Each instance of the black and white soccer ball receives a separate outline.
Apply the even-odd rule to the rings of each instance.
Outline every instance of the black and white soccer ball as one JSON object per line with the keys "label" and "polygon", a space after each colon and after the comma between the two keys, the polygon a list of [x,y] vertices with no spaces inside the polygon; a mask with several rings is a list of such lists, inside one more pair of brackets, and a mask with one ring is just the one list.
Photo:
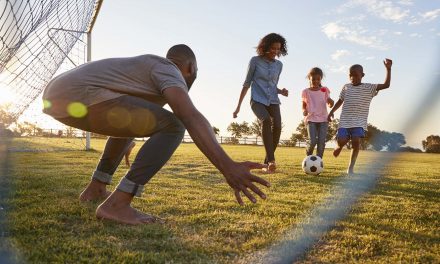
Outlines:
{"label": "black and white soccer ball", "polygon": [[308,155],[310,156],[306,156],[302,162],[302,167],[303,171],[307,174],[313,175],[317,175],[321,173],[324,169],[324,165],[322,160],[319,156],[313,155]]}

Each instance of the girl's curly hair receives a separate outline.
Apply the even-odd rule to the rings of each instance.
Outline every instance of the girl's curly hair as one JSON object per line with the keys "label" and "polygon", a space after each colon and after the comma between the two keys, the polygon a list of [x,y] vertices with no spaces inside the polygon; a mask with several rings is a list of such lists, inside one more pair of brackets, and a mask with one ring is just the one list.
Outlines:
{"label": "girl's curly hair", "polygon": [[280,53],[278,56],[279,57],[280,55],[285,56],[288,54],[286,41],[284,37],[276,33],[270,33],[262,38],[259,43],[256,49],[257,53],[259,56],[263,56],[265,53],[269,51],[272,44],[275,43],[279,43],[281,44],[281,48]]}

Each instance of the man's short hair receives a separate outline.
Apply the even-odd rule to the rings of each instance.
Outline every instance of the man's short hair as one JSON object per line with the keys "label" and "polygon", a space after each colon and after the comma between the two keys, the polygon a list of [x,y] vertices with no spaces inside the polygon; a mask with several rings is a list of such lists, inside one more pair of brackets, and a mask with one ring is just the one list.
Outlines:
{"label": "man's short hair", "polygon": [[168,59],[176,59],[180,61],[182,60],[195,59],[195,55],[191,48],[184,44],[177,44],[179,45],[175,45],[170,48],[167,53],[166,56]]}

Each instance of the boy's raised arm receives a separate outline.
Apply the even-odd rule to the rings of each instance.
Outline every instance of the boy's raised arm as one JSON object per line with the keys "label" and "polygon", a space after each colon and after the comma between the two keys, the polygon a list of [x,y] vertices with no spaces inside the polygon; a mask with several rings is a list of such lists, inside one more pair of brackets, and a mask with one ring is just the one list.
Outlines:
{"label": "boy's raised arm", "polygon": [[390,87],[391,76],[391,72],[392,60],[390,59],[385,59],[385,61],[383,62],[385,66],[387,71],[386,76],[385,82],[382,84],[378,84],[376,90],[377,91],[385,89]]}

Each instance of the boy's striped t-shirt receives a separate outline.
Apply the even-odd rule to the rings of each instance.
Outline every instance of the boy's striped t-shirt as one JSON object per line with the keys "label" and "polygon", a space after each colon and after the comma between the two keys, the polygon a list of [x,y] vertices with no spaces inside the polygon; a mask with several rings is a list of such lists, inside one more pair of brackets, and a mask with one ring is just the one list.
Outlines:
{"label": "boy's striped t-shirt", "polygon": [[340,117],[339,128],[346,128],[361,127],[366,131],[370,104],[372,99],[377,93],[377,84],[363,83],[359,85],[355,86],[350,83],[345,85],[344,86],[340,94],[340,99],[343,100],[342,112]]}

